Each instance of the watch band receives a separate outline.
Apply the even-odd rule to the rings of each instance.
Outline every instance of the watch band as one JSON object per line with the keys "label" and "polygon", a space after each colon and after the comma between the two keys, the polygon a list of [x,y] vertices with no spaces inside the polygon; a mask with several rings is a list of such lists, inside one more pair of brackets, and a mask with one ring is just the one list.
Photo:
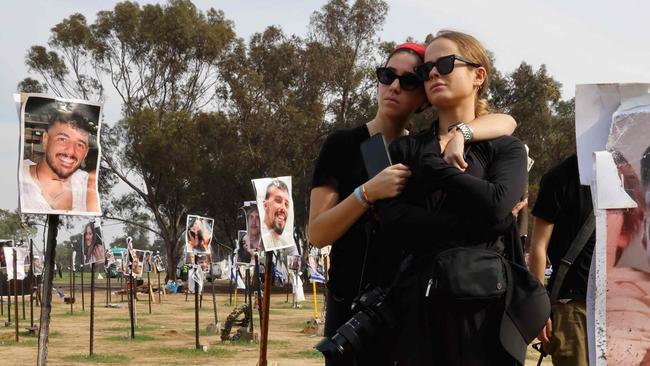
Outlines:
{"label": "watch band", "polygon": [[454,129],[458,130],[463,135],[465,142],[469,142],[473,140],[473,130],[466,124],[462,122],[459,122],[449,127],[448,131],[450,131]]}

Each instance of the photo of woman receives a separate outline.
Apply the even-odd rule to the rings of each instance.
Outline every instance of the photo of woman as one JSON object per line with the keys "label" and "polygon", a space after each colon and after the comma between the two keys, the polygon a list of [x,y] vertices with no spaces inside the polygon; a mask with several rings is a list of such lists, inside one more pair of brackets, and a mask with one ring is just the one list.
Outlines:
{"label": "photo of woman", "polygon": [[82,237],[83,243],[84,265],[89,265],[93,263],[105,263],[105,254],[106,250],[102,240],[101,230],[99,226],[95,227],[95,221],[93,220],[84,226],[84,229]]}
{"label": "photo of woman", "polygon": [[212,234],[214,219],[193,215],[187,215],[186,234],[186,252],[191,253],[211,253],[211,249],[210,245],[212,238]]}

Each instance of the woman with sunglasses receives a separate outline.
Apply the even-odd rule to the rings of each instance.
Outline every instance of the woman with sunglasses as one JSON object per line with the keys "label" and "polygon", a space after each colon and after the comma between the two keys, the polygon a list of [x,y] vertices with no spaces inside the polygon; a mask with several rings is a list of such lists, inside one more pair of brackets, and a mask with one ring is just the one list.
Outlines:
{"label": "woman with sunglasses", "polygon": [[[369,122],[354,128],[335,131],[325,140],[316,163],[312,187],[309,223],[309,240],[319,248],[332,244],[328,286],[327,311],[325,326],[325,336],[330,337],[353,315],[351,308],[352,301],[367,282],[374,282],[362,269],[365,265],[368,240],[366,226],[370,219],[369,206],[374,201],[398,196],[411,174],[407,165],[397,164],[387,168],[371,179],[367,176],[360,150],[360,144],[374,134],[382,133],[388,142],[407,133],[405,127],[412,113],[425,108],[428,104],[421,82],[413,72],[415,67],[422,64],[425,47],[414,43],[406,43],[396,47],[389,56],[384,66],[377,69],[378,85],[378,109],[374,118]],[[473,133],[474,140],[483,140],[511,134],[517,124],[510,116],[495,114],[482,116],[474,121],[467,120],[466,132]],[[460,169],[464,169],[463,153],[464,137],[459,134],[448,146],[446,158]]]}
{"label": "woman with sunglasses", "polygon": [[[488,87],[490,61],[484,48],[474,37],[460,32],[441,31],[426,48],[424,63],[416,67],[416,73],[423,82],[428,101],[438,110],[439,118],[430,129],[418,134],[397,139],[391,146],[392,161],[409,166],[412,175],[400,198],[386,203],[379,214],[383,231],[381,236],[388,246],[394,243],[414,257],[413,269],[398,296],[397,312],[402,318],[394,357],[397,365],[516,365],[525,363],[526,344],[530,341],[518,333],[508,333],[514,341],[501,343],[501,329],[507,302],[501,292],[488,287],[492,299],[478,298],[486,292],[480,287],[469,292],[469,298],[460,299],[458,287],[441,285],[455,273],[472,274],[463,284],[480,285],[483,280],[503,271],[500,266],[479,268],[479,262],[462,262],[467,258],[475,259],[465,248],[482,250],[501,263],[498,254],[515,263],[508,267],[515,277],[507,276],[513,285],[523,278],[525,297],[541,303],[540,314],[549,306],[545,289],[525,270],[522,248],[512,211],[525,190],[526,153],[523,143],[514,137],[504,136],[488,141],[468,143],[466,147],[467,168],[462,171],[446,163],[442,156],[446,143],[460,135],[471,137],[464,123],[488,112],[487,103],[481,99]],[[546,319],[531,312],[534,321],[532,337],[543,327]],[[505,285],[497,283],[496,289],[501,290]]]}

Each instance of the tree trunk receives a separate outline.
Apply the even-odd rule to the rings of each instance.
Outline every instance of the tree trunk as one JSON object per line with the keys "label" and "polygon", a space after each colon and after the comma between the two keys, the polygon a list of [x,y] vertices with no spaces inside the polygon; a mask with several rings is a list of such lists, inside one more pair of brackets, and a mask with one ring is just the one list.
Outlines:
{"label": "tree trunk", "polygon": [[177,253],[176,246],[176,242],[170,240],[164,239],[165,246],[167,257],[167,273],[165,283],[168,279],[174,281],[177,279],[176,274],[176,267],[179,260],[179,256],[175,253]]}

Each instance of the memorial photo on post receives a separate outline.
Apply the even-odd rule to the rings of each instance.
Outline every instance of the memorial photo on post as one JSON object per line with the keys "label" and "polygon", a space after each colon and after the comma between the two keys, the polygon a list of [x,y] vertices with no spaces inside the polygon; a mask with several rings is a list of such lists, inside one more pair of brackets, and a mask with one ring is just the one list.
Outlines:
{"label": "memorial photo on post", "polygon": [[103,243],[100,226],[96,226],[94,220],[85,225],[82,233],[84,265],[89,265],[93,263],[104,263],[106,259],[106,249]]}
{"label": "memorial photo on post", "polygon": [[[600,281],[599,273],[606,273],[606,296],[595,297],[596,307],[603,306],[606,313],[604,324],[606,343],[598,339],[593,340],[596,354],[604,354],[609,364],[638,366],[650,363],[650,329],[647,321],[650,317],[650,303],[647,298],[650,291],[650,261],[648,220],[650,211],[650,84],[593,84],[579,85],[576,91],[576,127],[578,154],[580,160],[580,179],[585,183],[592,182],[592,191],[594,206],[602,219],[597,222],[596,230],[597,236],[596,247],[607,254],[592,264],[593,278],[589,281]],[[595,322],[602,320],[596,316]]]}
{"label": "memorial photo on post", "polygon": [[252,180],[256,193],[256,200],[260,218],[261,228],[262,243],[264,251],[268,251],[291,247],[295,247],[293,235],[293,203],[291,191],[291,176],[274,178],[264,178]]}
{"label": "memorial photo on post", "polygon": [[248,265],[254,262],[254,255],[255,251],[250,248],[249,238],[245,230],[238,230],[238,246],[236,250],[237,255],[236,256],[236,264],[243,264]]}
{"label": "memorial photo on post", "polygon": [[6,270],[7,265],[7,261],[4,253],[4,249],[2,248],[9,247],[9,248],[13,247],[13,240],[7,239],[3,240],[0,240],[0,268],[5,268]]}
{"label": "memorial photo on post", "polygon": [[193,215],[187,215],[186,232],[186,252],[191,253],[206,253],[211,254],[211,244],[214,219]]}
{"label": "memorial photo on post", "polygon": [[251,251],[256,252],[261,251],[261,228],[260,217],[256,201],[248,201],[244,203],[244,210],[246,214],[246,241]]}
{"label": "memorial photo on post", "polygon": [[98,216],[102,215],[98,188],[100,156],[101,152],[99,140],[101,121],[101,104],[81,100],[63,99],[41,94],[21,94],[20,131],[19,182],[19,207],[21,213],[45,214],[82,215]]}

